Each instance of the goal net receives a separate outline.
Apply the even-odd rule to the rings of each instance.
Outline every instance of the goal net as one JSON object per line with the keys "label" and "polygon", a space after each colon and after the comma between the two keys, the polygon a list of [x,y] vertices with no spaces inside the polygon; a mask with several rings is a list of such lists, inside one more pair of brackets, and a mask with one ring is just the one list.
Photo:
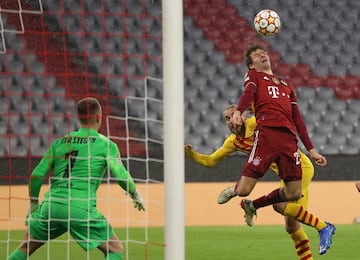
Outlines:
{"label": "goal net", "polygon": [[[97,97],[103,108],[104,120],[100,132],[118,144],[124,164],[135,180],[145,202],[146,212],[139,212],[133,208],[131,200],[117,184],[107,174],[98,192],[98,207],[115,229],[124,246],[126,259],[152,259],[153,254],[163,255],[164,248],[162,231],[154,231],[151,227],[164,227],[163,170],[163,122],[162,95],[161,5],[159,1],[124,1],[120,0],[84,1],[39,1],[18,1],[1,2],[0,39],[1,71],[0,78],[0,165],[3,170],[0,177],[0,258],[5,259],[19,244],[23,237],[25,229],[25,217],[28,211],[28,180],[31,172],[52,141],[79,127],[76,117],[75,106],[77,100],[87,96]],[[101,252],[84,252],[69,235],[64,235],[48,243],[34,254],[34,259],[98,259]],[[49,177],[41,188],[40,200],[48,189]]]}

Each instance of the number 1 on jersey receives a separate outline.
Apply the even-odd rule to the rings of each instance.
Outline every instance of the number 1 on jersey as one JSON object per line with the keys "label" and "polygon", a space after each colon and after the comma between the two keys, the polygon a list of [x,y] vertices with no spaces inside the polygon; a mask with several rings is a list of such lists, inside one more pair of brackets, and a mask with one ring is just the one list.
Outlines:
{"label": "number 1 on jersey", "polygon": [[78,152],[77,150],[73,151],[72,151],[65,154],[65,159],[70,159],[68,164],[66,166],[63,176],[63,178],[69,178],[71,169],[72,169],[74,165],[77,158]]}

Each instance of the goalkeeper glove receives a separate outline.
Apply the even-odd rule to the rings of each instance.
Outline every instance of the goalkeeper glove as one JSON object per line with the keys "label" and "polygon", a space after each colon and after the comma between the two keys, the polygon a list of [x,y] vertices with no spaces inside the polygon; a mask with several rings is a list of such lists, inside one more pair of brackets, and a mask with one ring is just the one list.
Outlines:
{"label": "goalkeeper glove", "polygon": [[143,199],[140,193],[136,188],[135,191],[133,193],[129,193],[129,194],[133,201],[133,204],[134,208],[138,209],[140,212],[141,210],[145,211],[145,208],[143,204]]}
{"label": "goalkeeper glove", "polygon": [[29,210],[26,216],[25,223],[26,227],[28,224],[28,219],[31,214],[35,211],[36,211],[39,206],[38,202],[30,202]]}

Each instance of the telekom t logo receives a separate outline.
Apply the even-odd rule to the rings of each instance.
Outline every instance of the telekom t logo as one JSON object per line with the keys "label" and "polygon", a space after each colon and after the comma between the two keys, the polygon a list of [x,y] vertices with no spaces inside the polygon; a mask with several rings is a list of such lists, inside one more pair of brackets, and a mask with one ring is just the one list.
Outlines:
{"label": "telekom t logo", "polygon": [[273,96],[271,97],[274,98],[279,98],[279,90],[277,86],[268,86],[268,91],[269,95]]}

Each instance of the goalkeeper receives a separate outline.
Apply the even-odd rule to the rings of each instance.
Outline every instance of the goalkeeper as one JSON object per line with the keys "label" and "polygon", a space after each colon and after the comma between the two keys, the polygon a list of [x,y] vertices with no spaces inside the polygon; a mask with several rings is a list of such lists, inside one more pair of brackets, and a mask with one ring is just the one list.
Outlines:
{"label": "goalkeeper", "polygon": [[[18,260],[25,259],[50,239],[54,239],[68,231],[76,242],[86,251],[97,248],[104,253],[106,259],[123,260],[123,246],[105,217],[96,209],[96,192],[102,180],[106,169],[109,169],[117,182],[129,195],[133,199],[134,207],[140,210],[145,210],[142,198],[135,185],[134,181],[122,163],[117,145],[106,137],[98,133],[102,120],[102,108],[97,99],[88,97],[80,100],[77,104],[77,114],[80,124],[80,129],[54,141],[31,174],[29,186],[30,205],[30,212],[26,221],[28,226],[23,242],[7,259],[12,260]],[[52,174],[50,188],[44,197],[43,202],[39,204],[39,193],[44,179],[52,169]]]}
{"label": "goalkeeper", "polygon": [[[323,241],[330,238],[323,234],[322,230],[326,229],[328,223],[323,221],[313,214],[306,210],[308,203],[308,189],[314,174],[314,168],[312,162],[306,155],[300,152],[301,164],[303,174],[302,179],[302,191],[303,197],[297,201],[274,204],[274,210],[285,216],[286,230],[290,235],[293,241],[299,259],[313,259],[310,247],[310,241],[304,230],[301,226],[300,222],[313,227],[318,230],[320,237],[320,247],[319,254],[325,254],[328,248],[322,245]],[[240,151],[249,154],[252,149],[254,138],[254,132],[256,125],[256,120],[254,116],[247,118],[244,125],[235,129],[229,120],[236,109],[236,105],[231,105],[224,110],[224,118],[227,125],[233,134],[228,136],[221,147],[209,155],[202,154],[192,149],[191,145],[185,145],[185,154],[195,162],[207,167],[212,167],[236,151]],[[218,203],[221,204],[225,203],[235,196],[234,190],[234,186],[224,189],[218,197]],[[278,173],[278,169],[276,164],[272,163],[271,168],[274,172]],[[284,186],[283,182],[281,182],[280,186]]]}

